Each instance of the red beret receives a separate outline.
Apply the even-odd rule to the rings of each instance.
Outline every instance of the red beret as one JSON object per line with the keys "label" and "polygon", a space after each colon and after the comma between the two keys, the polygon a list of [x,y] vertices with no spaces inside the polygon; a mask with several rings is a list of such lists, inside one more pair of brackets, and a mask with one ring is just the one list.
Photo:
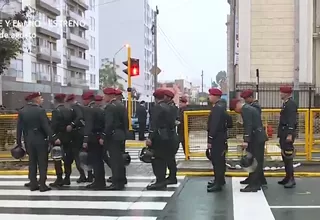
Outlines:
{"label": "red beret", "polygon": [[115,89],[115,95],[122,95],[123,92],[119,89]]}
{"label": "red beret", "polygon": [[95,101],[99,101],[98,102],[103,100],[103,97],[99,95],[96,95],[95,97]]}
{"label": "red beret", "polygon": [[174,98],[174,93],[171,91],[167,89],[164,89],[163,91],[164,95],[165,95],[171,98]]}
{"label": "red beret", "polygon": [[163,97],[164,95],[164,90],[162,89],[157,89],[153,94],[154,97]]}
{"label": "red beret", "polygon": [[77,97],[73,94],[71,94],[67,96],[66,99],[67,102],[72,101]]}
{"label": "red beret", "polygon": [[209,88],[209,94],[215,96],[222,96],[222,91],[219,89],[215,88],[211,88],[210,90]]}
{"label": "red beret", "polygon": [[104,88],[103,91],[104,94],[107,95],[115,95],[115,89],[113,88]]}
{"label": "red beret", "polygon": [[189,102],[188,101],[186,97],[180,97],[180,102],[185,103]]}
{"label": "red beret", "polygon": [[280,88],[280,92],[290,94],[292,93],[292,87],[290,86],[281,86]]}
{"label": "red beret", "polygon": [[92,98],[94,98],[94,91],[90,90],[88,91],[84,93],[83,92],[82,99],[84,100],[88,100]]}
{"label": "red beret", "polygon": [[26,96],[25,95],[25,99],[24,97],[25,101],[30,101],[30,94]]}
{"label": "red beret", "polygon": [[245,90],[241,92],[240,97],[245,99],[249,97],[252,97],[253,95],[253,91],[249,89],[247,90]]}
{"label": "red beret", "polygon": [[28,99],[27,100],[29,101],[33,99],[41,96],[41,93],[40,92],[36,92],[34,93],[33,93],[28,96],[27,95]]}
{"label": "red beret", "polygon": [[54,98],[57,99],[61,99],[59,100],[64,99],[65,99],[66,95],[67,94],[60,93],[59,94],[55,94]]}
{"label": "red beret", "polygon": [[234,110],[237,104],[237,103],[241,101],[240,99],[235,98],[231,100],[230,103],[230,109],[233,110]]}

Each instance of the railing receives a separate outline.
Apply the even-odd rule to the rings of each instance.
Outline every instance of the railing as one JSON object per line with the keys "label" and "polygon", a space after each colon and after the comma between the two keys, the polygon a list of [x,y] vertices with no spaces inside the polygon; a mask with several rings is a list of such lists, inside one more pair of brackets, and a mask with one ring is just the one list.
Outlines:
{"label": "railing", "polygon": [[72,33],[70,33],[69,38],[71,40],[82,43],[83,44],[88,45],[89,43],[90,42],[86,39],[76,35]]}
{"label": "railing", "polygon": [[[297,151],[296,160],[311,161],[319,159],[315,153],[320,152],[320,109],[318,110],[298,109],[298,118],[297,137],[294,144]],[[184,111],[184,130],[186,153],[186,159],[205,159],[205,151],[207,148],[207,123],[209,112],[207,109],[202,111]],[[266,151],[265,155],[267,160],[281,160],[281,151],[279,147],[277,135],[277,128],[279,121],[280,113],[280,109],[264,109],[262,113],[262,119],[268,135],[269,139],[266,143],[265,147]],[[228,130],[228,152],[227,157],[230,159],[238,159],[241,155],[240,148],[237,146],[243,142],[242,136],[243,132],[241,116],[233,112],[229,112],[229,113],[233,119],[233,123],[234,127]],[[319,121],[314,119],[315,116],[319,117]],[[318,123],[315,127],[315,121]]]}

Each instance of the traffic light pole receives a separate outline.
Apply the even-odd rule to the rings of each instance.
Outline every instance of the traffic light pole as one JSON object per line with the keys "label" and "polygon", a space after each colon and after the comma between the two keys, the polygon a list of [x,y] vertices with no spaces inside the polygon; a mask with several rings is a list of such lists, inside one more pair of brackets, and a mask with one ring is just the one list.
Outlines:
{"label": "traffic light pole", "polygon": [[157,88],[157,84],[158,78],[157,74],[158,64],[157,43],[157,17],[159,13],[158,7],[156,7],[156,10],[154,12],[154,22],[153,27],[154,43],[154,74],[153,72],[154,78],[154,90],[158,89]]}
{"label": "traffic light pole", "polygon": [[128,92],[127,107],[128,115],[129,127],[129,131],[132,131],[132,119],[131,121],[132,115],[132,96],[131,92],[132,88],[131,73],[131,47],[129,46],[127,47],[127,51],[128,73],[128,80],[127,78],[128,84]]}

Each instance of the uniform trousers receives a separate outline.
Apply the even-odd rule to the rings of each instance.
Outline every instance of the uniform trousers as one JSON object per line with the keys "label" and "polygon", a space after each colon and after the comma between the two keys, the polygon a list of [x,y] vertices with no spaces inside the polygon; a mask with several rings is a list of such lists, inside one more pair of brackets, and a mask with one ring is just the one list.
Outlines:
{"label": "uniform trousers", "polygon": [[110,158],[110,163],[112,174],[112,184],[117,185],[121,186],[125,184],[126,180],[126,170],[124,165],[123,154],[125,150],[125,145],[124,141],[109,139],[110,140],[106,140],[106,144],[105,147],[109,154]]}
{"label": "uniform trousers", "polygon": [[[285,166],[286,178],[294,178],[293,158],[290,158],[282,156],[282,160],[283,160]],[[282,137],[281,135],[279,141],[281,150],[293,151],[294,149],[293,142],[287,142],[286,137],[288,136],[284,135]]]}
{"label": "uniform trousers", "polygon": [[95,180],[93,181],[97,184],[105,185],[105,173],[103,157],[104,149],[98,142],[99,138],[97,135],[95,135],[89,138],[88,147],[89,159],[89,163],[92,164]]}
{"label": "uniform trousers", "polygon": [[146,121],[142,121],[140,122],[139,120],[139,140],[145,140],[145,135],[146,125]]}
{"label": "uniform trousers", "polygon": [[157,141],[155,140],[150,148],[154,150],[155,157],[156,158],[152,160],[152,166],[154,174],[156,177],[156,182],[159,183],[166,181],[166,170],[169,162],[173,157],[174,159],[174,155],[172,147],[172,143],[169,142],[171,141]]}
{"label": "uniform trousers", "polygon": [[29,177],[31,184],[37,184],[37,169],[39,166],[39,173],[40,177],[39,182],[40,185],[44,185],[46,181],[47,177],[48,161],[48,143],[43,137],[41,134],[31,134],[33,135],[29,135],[27,145],[28,145],[29,163]]}
{"label": "uniform trousers", "polygon": [[225,156],[227,151],[228,146],[227,145],[227,141],[222,134],[221,137],[216,137],[216,138],[212,140],[211,145],[212,146],[211,151],[211,160],[213,167],[215,178],[214,182],[217,184],[222,185],[225,183],[226,160]]}
{"label": "uniform trousers", "polygon": [[174,150],[173,155],[170,159],[169,157],[168,160],[167,166],[169,170],[169,178],[176,178],[177,170],[176,158],[175,157],[179,148],[179,140],[177,135],[173,140],[172,143],[173,146],[172,147]]}
{"label": "uniform trousers", "polygon": [[249,185],[260,187],[263,183],[264,185],[265,180],[263,167],[264,161],[265,142],[258,142],[254,140],[253,141],[253,142],[248,144],[247,151],[250,152],[257,161],[257,167],[255,171],[249,174]]}

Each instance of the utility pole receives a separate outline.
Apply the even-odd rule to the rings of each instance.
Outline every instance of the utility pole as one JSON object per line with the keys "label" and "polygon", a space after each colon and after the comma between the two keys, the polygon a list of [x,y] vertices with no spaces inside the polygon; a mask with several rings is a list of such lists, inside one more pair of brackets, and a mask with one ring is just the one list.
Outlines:
{"label": "utility pole", "polygon": [[52,47],[53,45],[51,37],[49,42],[50,46],[50,69],[51,85],[51,102],[53,105],[54,101],[54,94],[52,93],[54,93],[53,89],[54,91],[54,76],[53,67],[52,52]]}
{"label": "utility pole", "polygon": [[293,81],[294,86],[294,90],[293,97],[299,107],[299,87],[300,89],[299,82],[300,79],[299,74],[300,70],[299,69],[299,62],[300,58],[299,54],[300,50],[299,47],[300,47],[299,42],[299,37],[300,29],[299,25],[300,21],[300,2],[299,0],[295,0],[294,2],[295,18],[294,41],[295,39],[294,52],[294,83]]}
{"label": "utility pole", "polygon": [[158,78],[157,74],[158,64],[157,43],[157,17],[159,14],[158,6],[156,6],[156,10],[154,12],[154,18],[152,30],[153,37],[154,43],[154,74],[154,90],[158,89],[157,88],[157,84]]}
{"label": "utility pole", "polygon": [[236,97],[235,96],[236,83],[235,80],[235,35],[236,35],[235,31],[236,19],[236,1],[238,0],[231,0],[230,3],[230,30],[229,43],[230,47],[229,62],[229,87],[229,100]]}
{"label": "utility pole", "polygon": [[204,72],[202,69],[201,78],[201,91],[203,95],[204,89],[204,79],[203,81],[204,76]]}

